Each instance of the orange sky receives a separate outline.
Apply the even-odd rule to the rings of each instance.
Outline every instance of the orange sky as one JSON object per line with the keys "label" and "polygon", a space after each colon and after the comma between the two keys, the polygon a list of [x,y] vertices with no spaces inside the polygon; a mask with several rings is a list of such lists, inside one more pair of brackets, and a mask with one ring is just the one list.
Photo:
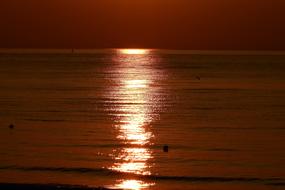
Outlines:
{"label": "orange sky", "polygon": [[285,0],[280,0],[0,0],[0,48],[67,48],[71,47],[80,48],[154,48],[187,49],[212,49],[217,50],[221,49],[230,50],[240,49],[263,50],[285,50]]}

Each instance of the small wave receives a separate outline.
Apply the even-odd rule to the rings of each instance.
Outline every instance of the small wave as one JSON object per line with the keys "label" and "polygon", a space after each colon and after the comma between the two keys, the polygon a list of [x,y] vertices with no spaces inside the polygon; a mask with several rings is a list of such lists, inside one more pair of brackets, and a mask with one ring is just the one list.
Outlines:
{"label": "small wave", "polygon": [[97,188],[85,186],[73,185],[54,184],[25,184],[7,183],[0,183],[0,189],[13,190],[21,190],[25,189],[34,190],[98,190],[108,190],[107,188],[101,187],[97,187]]}
{"label": "small wave", "polygon": [[265,185],[280,186],[285,186],[285,179],[281,178],[269,178],[247,177],[224,177],[202,176],[174,176],[152,175],[145,175],[115,171],[110,169],[104,168],[83,168],[77,167],[79,168],[57,167],[25,167],[9,166],[0,167],[0,170],[11,170],[30,171],[34,171],[57,172],[78,173],[82,173],[87,174],[85,173],[96,174],[102,176],[115,176],[126,177],[144,180],[149,180],[160,181],[164,180],[169,181],[178,181],[191,182],[214,183],[227,183],[231,182],[248,183],[260,183]]}
{"label": "small wave", "polygon": [[108,170],[109,169],[99,168],[76,168],[58,167],[26,167],[8,166],[3,166],[5,167],[0,167],[0,170],[13,170],[30,171],[35,171],[58,172],[65,172],[82,173],[98,173],[107,172]]}

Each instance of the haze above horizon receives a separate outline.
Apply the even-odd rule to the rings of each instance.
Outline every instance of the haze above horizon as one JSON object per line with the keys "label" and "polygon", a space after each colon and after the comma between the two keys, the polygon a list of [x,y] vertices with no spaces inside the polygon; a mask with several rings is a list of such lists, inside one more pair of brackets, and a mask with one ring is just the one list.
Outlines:
{"label": "haze above horizon", "polygon": [[214,0],[135,0],[85,0],[81,1],[73,0],[45,0],[41,1],[33,0],[2,0],[0,4],[0,21],[1,25],[0,36],[0,48],[54,48],[58,49],[67,48],[99,49],[106,48],[135,48],[205,50],[285,50],[285,40],[284,36],[285,30],[285,1],[275,0]]}

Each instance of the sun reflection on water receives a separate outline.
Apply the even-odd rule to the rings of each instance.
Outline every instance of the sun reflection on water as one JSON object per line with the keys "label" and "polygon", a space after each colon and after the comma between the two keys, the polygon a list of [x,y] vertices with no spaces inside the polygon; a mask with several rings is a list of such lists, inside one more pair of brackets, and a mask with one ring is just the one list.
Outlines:
{"label": "sun reflection on water", "polygon": [[154,183],[145,184],[145,183],[139,180],[123,180],[125,181],[120,181],[117,186],[117,188],[124,189],[139,190],[143,188],[148,188],[150,186],[154,185]]}
{"label": "sun reflection on water", "polygon": [[126,80],[125,83],[126,88],[133,88],[131,89],[140,88],[147,88],[148,86],[148,81],[146,80]]}
{"label": "sun reflection on water", "polygon": [[122,151],[116,158],[116,160],[119,160],[124,162],[116,163],[114,164],[112,168],[113,169],[122,172],[127,172],[137,174],[146,175],[150,175],[151,173],[149,170],[150,167],[147,162],[152,156],[150,152],[145,148],[126,148],[122,150]]}
{"label": "sun reflection on water", "polygon": [[[116,73],[119,73],[119,76],[115,82],[119,84],[110,90],[110,94],[114,102],[114,107],[111,109],[114,111],[115,121],[115,126],[118,132],[117,138],[124,146],[120,150],[116,150],[114,156],[114,164],[109,168],[115,171],[140,175],[148,175],[152,174],[151,169],[153,165],[152,163],[153,153],[149,147],[152,145],[152,140],[154,136],[151,130],[151,124],[154,120],[155,110],[159,105],[155,100],[151,86],[155,79],[153,75],[153,70],[143,65],[148,65],[155,61],[149,58],[146,50],[120,50],[117,59],[126,64],[123,64],[117,68]],[[128,189],[137,190],[146,188],[155,184],[136,179],[122,179],[115,184],[114,188]],[[132,64],[131,68],[128,64]]]}
{"label": "sun reflection on water", "polygon": [[122,54],[133,55],[140,55],[147,54],[149,51],[145,49],[122,49],[118,51]]}

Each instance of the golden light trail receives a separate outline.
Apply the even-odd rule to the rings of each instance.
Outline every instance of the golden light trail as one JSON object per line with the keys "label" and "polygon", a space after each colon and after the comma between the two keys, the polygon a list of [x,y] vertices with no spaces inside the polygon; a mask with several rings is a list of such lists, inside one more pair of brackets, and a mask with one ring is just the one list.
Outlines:
{"label": "golden light trail", "polygon": [[121,183],[119,183],[117,187],[120,189],[138,190],[142,189],[143,188],[148,188],[150,186],[154,185],[153,183],[149,184],[146,185],[144,182],[137,180],[126,180],[122,181]]}
{"label": "golden light trail", "polygon": [[[155,60],[149,57],[148,54],[149,50],[137,49],[122,49],[117,51],[120,53],[114,58],[120,63],[122,63],[115,72],[119,74],[116,81],[117,85],[110,91],[110,95],[114,102],[114,106],[110,109],[115,111],[115,126],[118,132],[117,138],[122,144],[127,145],[115,150],[113,155],[114,163],[109,169],[120,172],[141,175],[151,175],[153,152],[149,147],[154,136],[150,129],[150,125],[153,121],[154,108],[157,108],[158,104],[155,100],[153,90],[150,84],[154,83],[153,69],[144,66],[150,64]],[[126,178],[118,181],[113,188],[136,190],[141,190],[153,185],[153,183],[144,181],[143,180]],[[132,55],[138,55],[134,60]]]}
{"label": "golden light trail", "polygon": [[148,81],[146,80],[126,80],[125,83],[126,87],[129,88],[144,88],[148,87]]}
{"label": "golden light trail", "polygon": [[146,54],[150,51],[149,50],[143,49],[122,49],[121,48],[120,53],[130,55],[141,55]]}
{"label": "golden light trail", "polygon": [[[150,150],[144,146],[148,144],[153,136],[151,132],[146,129],[146,125],[151,122],[151,118],[149,116],[150,112],[151,112],[145,104],[149,103],[147,95],[149,90],[148,81],[147,79],[137,79],[131,75],[128,75],[127,69],[124,76],[122,80],[120,89],[118,89],[118,93],[127,101],[123,107],[119,107],[118,110],[125,112],[118,121],[118,125],[116,125],[120,133],[116,136],[125,144],[130,145],[135,145],[135,147],[129,147],[123,148],[119,154],[114,158],[118,161],[111,167],[111,169],[122,172],[138,174],[143,175],[148,175],[152,173],[149,170],[150,167],[147,162],[152,156]],[[141,183],[137,183],[138,186]]]}

